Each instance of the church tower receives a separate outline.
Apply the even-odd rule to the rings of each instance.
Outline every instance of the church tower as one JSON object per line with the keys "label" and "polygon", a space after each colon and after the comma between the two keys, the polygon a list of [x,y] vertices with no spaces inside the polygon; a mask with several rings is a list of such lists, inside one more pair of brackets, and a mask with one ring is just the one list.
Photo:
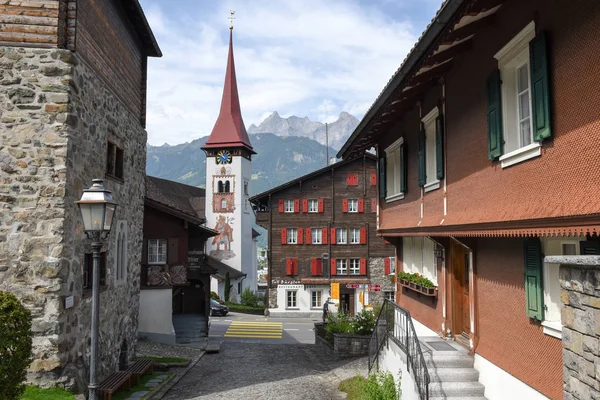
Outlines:
{"label": "church tower", "polygon": [[[232,291],[238,294],[248,286],[255,293],[257,285],[256,259],[254,249],[253,228],[254,214],[248,200],[250,193],[250,182],[252,173],[251,158],[255,152],[251,144],[242,118],[237,87],[232,40],[233,25],[230,27],[229,50],[220,112],[209,139],[202,148],[206,154],[206,226],[218,231],[219,235],[207,241],[206,254],[241,272],[240,274],[231,274]],[[218,294],[223,297],[224,285],[221,281],[218,286]]]}

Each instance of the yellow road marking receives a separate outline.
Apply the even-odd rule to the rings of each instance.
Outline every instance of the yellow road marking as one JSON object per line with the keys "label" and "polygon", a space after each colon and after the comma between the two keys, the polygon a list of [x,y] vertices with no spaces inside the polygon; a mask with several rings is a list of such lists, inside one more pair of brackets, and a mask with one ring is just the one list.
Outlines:
{"label": "yellow road marking", "polygon": [[228,328],[223,337],[236,338],[251,338],[274,339],[278,339],[282,338],[282,323],[273,322],[273,323],[256,322],[238,321],[233,321]]}

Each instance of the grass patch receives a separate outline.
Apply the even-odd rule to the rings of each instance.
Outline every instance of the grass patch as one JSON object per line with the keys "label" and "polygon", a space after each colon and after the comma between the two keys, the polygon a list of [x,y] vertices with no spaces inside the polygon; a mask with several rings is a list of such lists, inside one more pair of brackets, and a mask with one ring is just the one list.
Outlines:
{"label": "grass patch", "polygon": [[156,362],[157,363],[185,363],[190,361],[190,360],[186,358],[168,357],[146,356],[141,356],[137,358],[146,359],[150,359]]}
{"label": "grass patch", "polygon": [[368,378],[359,375],[342,381],[338,387],[339,390],[347,393],[347,399],[352,400],[399,400],[401,396],[400,382],[396,383],[391,373],[387,372],[370,373]]}
{"label": "grass patch", "polygon": [[146,396],[148,396],[152,391],[158,388],[148,388],[144,386],[148,381],[158,376],[163,375],[168,375],[170,377],[163,381],[162,385],[172,377],[172,373],[159,372],[155,372],[148,375],[144,375],[140,380],[137,385],[133,386],[130,390],[120,390],[112,394],[112,400],[122,400],[126,399],[135,392],[144,391],[150,391]]}
{"label": "grass patch", "polygon": [[25,391],[21,399],[24,400],[74,400],[75,396],[71,393],[63,389],[59,388],[43,389],[38,387],[32,386],[27,386]]}
{"label": "grass patch", "polygon": [[338,387],[338,390],[347,393],[347,400],[362,400],[363,389],[366,384],[367,379],[362,376],[354,376],[356,377],[349,378],[341,382]]}

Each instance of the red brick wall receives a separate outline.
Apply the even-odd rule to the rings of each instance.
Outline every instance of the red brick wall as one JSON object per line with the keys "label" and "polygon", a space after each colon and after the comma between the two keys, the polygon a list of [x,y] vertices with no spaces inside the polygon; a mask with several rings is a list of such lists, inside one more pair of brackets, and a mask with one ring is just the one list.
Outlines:
{"label": "red brick wall", "polygon": [[562,342],[558,339],[544,334],[540,322],[535,322],[526,316],[523,255],[523,239],[481,239],[477,241],[477,249],[475,253],[476,295],[475,301],[477,346],[475,351],[485,358],[545,395],[553,399],[562,399]]}
{"label": "red brick wall", "polygon": [[[566,2],[537,0],[525,2],[505,2],[499,11],[497,23],[476,33],[473,49],[454,58],[454,68],[445,77],[446,86],[447,182],[448,215],[443,217],[443,188],[425,194],[423,200],[424,217],[419,227],[438,226],[444,218],[444,226],[486,222],[493,222],[600,213],[600,180],[595,178],[594,168],[590,167],[600,153],[600,90],[600,67],[597,62],[600,43],[597,39],[597,28],[600,24],[600,4],[592,0],[581,0]],[[536,29],[549,31],[549,52],[553,138],[543,143],[541,156],[504,169],[499,164],[488,160],[487,143],[487,123],[486,78],[498,65],[493,55],[532,20],[536,20]],[[419,131],[418,106],[399,116],[399,123],[379,140],[380,151],[402,134],[409,148],[408,194],[405,199],[382,205],[381,224],[382,229],[416,227],[420,220],[421,191],[417,184],[417,135]],[[427,93],[423,102],[423,115],[427,113],[440,97],[440,86]]]}

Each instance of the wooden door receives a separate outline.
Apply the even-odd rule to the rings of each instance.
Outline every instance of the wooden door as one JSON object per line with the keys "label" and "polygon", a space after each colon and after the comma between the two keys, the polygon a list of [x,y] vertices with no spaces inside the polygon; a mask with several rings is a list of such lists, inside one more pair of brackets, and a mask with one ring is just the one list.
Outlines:
{"label": "wooden door", "polygon": [[350,293],[349,293],[348,297],[349,313],[350,316],[355,316],[355,300],[354,291]]}
{"label": "wooden door", "polygon": [[470,313],[469,272],[469,251],[461,245],[453,242],[451,248],[452,277],[453,329],[455,337],[462,336],[468,339],[470,331],[470,323],[471,317]]}
{"label": "wooden door", "polygon": [[186,286],[173,288],[173,314],[205,314],[205,294],[203,285],[201,283],[193,281],[189,286]]}

